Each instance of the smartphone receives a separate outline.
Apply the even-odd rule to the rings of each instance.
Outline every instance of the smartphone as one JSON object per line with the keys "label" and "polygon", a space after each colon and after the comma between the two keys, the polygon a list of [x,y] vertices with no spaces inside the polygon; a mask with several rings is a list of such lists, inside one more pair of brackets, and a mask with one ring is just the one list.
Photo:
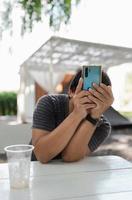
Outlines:
{"label": "smartphone", "polygon": [[93,83],[95,83],[99,85],[101,83],[102,79],[102,67],[99,65],[91,65],[89,66],[83,66],[83,67],[82,71],[83,70],[82,74],[83,78],[83,90],[89,90],[89,88],[92,88],[93,90]]}

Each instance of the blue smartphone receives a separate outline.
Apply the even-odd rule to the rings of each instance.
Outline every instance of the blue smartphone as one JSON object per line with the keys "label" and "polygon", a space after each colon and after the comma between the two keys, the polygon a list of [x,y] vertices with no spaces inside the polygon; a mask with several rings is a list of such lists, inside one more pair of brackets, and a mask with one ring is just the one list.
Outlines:
{"label": "blue smartphone", "polygon": [[101,83],[102,79],[102,69],[100,65],[91,65],[89,66],[83,66],[83,74],[82,72],[83,80],[83,90],[89,90],[89,88],[92,88],[93,90],[93,83],[95,83],[99,85]]}

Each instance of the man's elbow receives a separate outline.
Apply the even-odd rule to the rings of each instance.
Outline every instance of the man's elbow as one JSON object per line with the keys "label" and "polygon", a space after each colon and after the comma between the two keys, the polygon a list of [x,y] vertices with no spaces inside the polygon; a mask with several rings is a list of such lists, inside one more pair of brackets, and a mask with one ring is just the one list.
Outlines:
{"label": "man's elbow", "polygon": [[80,160],[84,158],[86,156],[84,155],[63,155],[62,158],[64,162],[75,162]]}
{"label": "man's elbow", "polygon": [[34,150],[35,157],[36,155],[37,160],[43,164],[44,164],[48,163],[51,159],[47,156],[46,155],[42,155],[42,153],[35,151]]}

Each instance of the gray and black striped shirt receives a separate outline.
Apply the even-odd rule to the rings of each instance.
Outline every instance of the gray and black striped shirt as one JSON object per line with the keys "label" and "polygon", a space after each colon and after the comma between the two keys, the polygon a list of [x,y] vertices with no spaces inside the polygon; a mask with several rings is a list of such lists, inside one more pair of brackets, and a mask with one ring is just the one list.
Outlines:
{"label": "gray and black striped shirt", "polygon": [[[69,99],[68,95],[64,94],[58,94],[60,95],[55,94],[57,95],[46,95],[41,97],[37,103],[34,112],[33,117],[33,121],[32,128],[36,128],[49,131],[49,132],[53,130],[68,116],[69,110]],[[108,121],[103,115],[93,135],[90,140],[89,144],[88,145],[90,149],[92,152],[96,150],[99,145],[105,140],[110,133],[111,129],[110,123]],[[34,154],[32,160],[36,160]],[[56,157],[61,159],[60,155]]]}

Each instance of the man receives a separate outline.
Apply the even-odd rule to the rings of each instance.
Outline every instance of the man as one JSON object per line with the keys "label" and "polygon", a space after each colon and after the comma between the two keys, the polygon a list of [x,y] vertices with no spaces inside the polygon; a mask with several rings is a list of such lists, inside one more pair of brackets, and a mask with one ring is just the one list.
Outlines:
{"label": "man", "polygon": [[87,91],[82,90],[83,81],[81,77],[81,69],[75,76],[70,86],[69,91],[69,95],[65,94],[47,95],[40,98],[37,104],[33,115],[32,138],[32,143],[35,148],[32,156],[32,160],[38,160],[42,163],[46,163],[53,159],[62,158],[63,161],[68,162],[72,162],[77,161],[89,155],[106,139],[109,134],[111,130],[111,126],[107,120],[102,114],[110,107],[114,100],[110,80],[108,76],[105,72],[102,72],[102,82],[100,86],[93,84],[94,88]]}

